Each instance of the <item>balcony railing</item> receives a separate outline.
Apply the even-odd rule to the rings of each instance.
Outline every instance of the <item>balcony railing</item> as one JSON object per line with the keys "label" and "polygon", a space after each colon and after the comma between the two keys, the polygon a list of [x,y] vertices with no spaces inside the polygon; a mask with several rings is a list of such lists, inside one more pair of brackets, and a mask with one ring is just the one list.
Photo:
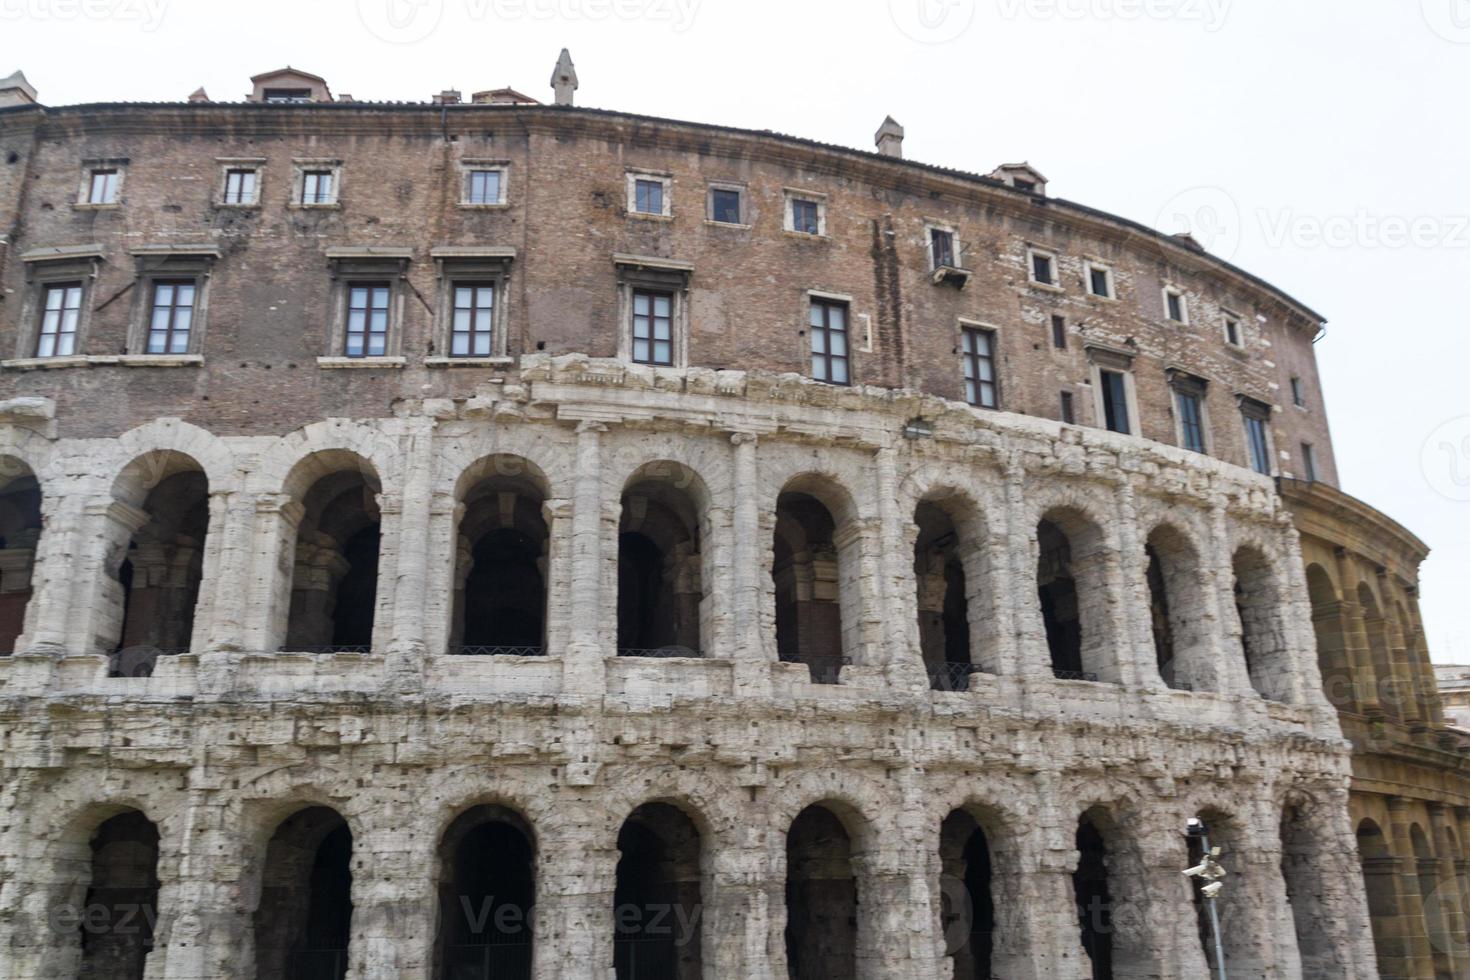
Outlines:
{"label": "balcony railing", "polygon": [[1100,677],[1094,672],[1053,669],[1053,674],[1056,680],[1071,680],[1091,682],[1097,683]]}
{"label": "balcony railing", "polygon": [[371,645],[319,645],[300,648],[299,652],[322,655],[339,654],[367,654],[372,652]]}
{"label": "balcony railing", "polygon": [[930,668],[928,672],[931,689],[937,691],[962,692],[969,690],[970,676],[981,671],[977,664],[950,662]]}
{"label": "balcony railing", "polygon": [[538,657],[545,656],[546,651],[544,646],[486,645],[461,645],[450,648],[450,654],[457,656],[495,656]]}
{"label": "balcony railing", "polygon": [[617,654],[621,657],[670,658],[697,658],[701,656],[698,650],[676,644],[657,648],[620,648]]}

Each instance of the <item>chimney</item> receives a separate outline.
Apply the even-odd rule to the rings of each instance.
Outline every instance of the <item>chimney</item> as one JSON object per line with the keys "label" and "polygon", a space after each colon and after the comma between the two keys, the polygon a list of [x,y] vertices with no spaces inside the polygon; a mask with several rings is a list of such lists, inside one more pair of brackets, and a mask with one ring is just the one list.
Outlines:
{"label": "chimney", "polygon": [[462,93],[457,90],[445,90],[433,97],[433,103],[440,105],[453,105],[460,104],[462,100]]}
{"label": "chimney", "polygon": [[188,102],[193,103],[206,103],[210,101],[206,91],[202,86],[193,92],[188,98]]}
{"label": "chimney", "polygon": [[0,107],[27,104],[35,104],[37,100],[37,92],[29,83],[22,72],[18,70],[8,77],[0,80]]}
{"label": "chimney", "polygon": [[902,144],[904,137],[904,129],[890,116],[886,116],[884,121],[875,135],[875,140],[878,151],[882,155],[897,158],[902,158]]}
{"label": "chimney", "polygon": [[572,106],[574,102],[574,93],[578,87],[578,81],[575,69],[568,50],[563,48],[555,68],[551,81],[555,94],[555,104],[559,106]]}

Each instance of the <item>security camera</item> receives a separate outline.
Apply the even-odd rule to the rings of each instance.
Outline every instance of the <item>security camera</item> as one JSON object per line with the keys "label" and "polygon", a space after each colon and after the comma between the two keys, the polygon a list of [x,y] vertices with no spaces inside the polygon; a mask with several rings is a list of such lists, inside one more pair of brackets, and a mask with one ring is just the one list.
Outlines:
{"label": "security camera", "polygon": [[1212,899],[1216,897],[1223,888],[1223,882],[1217,881],[1206,885],[1201,888],[1201,894],[1206,898]]}
{"label": "security camera", "polygon": [[1201,863],[1183,871],[1183,874],[1190,877],[1197,877],[1204,876],[1209,870],[1209,860],[1208,857]]}

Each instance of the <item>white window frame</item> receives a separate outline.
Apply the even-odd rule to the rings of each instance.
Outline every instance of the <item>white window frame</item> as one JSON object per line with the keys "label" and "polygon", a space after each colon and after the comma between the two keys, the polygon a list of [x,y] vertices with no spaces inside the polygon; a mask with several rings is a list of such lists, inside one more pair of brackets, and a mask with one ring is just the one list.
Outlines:
{"label": "white window frame", "polygon": [[1089,377],[1092,389],[1095,427],[1104,431],[1114,431],[1107,428],[1105,408],[1101,375],[1105,371],[1121,374],[1124,380],[1125,409],[1128,413],[1129,432],[1114,434],[1140,437],[1142,420],[1139,413],[1133,359],[1132,355],[1104,348],[1087,347],[1090,372]]}
{"label": "white window frame", "polygon": [[[1187,295],[1183,289],[1172,284],[1165,284],[1161,291],[1164,319],[1169,322],[1186,326],[1190,325],[1190,309]],[[1169,300],[1171,296],[1178,298],[1181,317],[1176,319],[1170,315]]]}
{"label": "white window frame", "polygon": [[[872,353],[871,322],[867,314],[855,313],[855,299],[852,295],[817,289],[808,289],[804,292],[800,333],[803,369],[804,376],[812,380],[837,387],[856,387],[859,383],[856,379],[856,353]],[[813,352],[811,348],[811,308],[814,302],[845,305],[847,312],[845,331],[847,336],[847,362],[848,378],[846,382],[823,381],[815,378]],[[865,340],[861,345],[855,342],[856,332],[854,328],[855,321],[860,318],[864,322]]]}
{"label": "white window frame", "polygon": [[989,411],[1001,411],[1003,403],[1003,389],[1000,373],[1001,358],[1000,353],[1001,328],[993,324],[971,318],[959,317],[958,322],[959,337],[956,348],[960,358],[960,375],[962,388],[965,382],[964,373],[965,362],[969,355],[964,348],[964,338],[967,330],[978,331],[989,336],[991,349],[989,358],[993,374],[991,384],[994,390],[995,405],[981,405],[964,399],[969,407]]}
{"label": "white window frame", "polygon": [[[249,209],[261,207],[265,170],[265,158],[216,158],[216,162],[219,166],[219,180],[214,201],[216,208]],[[255,176],[254,192],[252,200],[245,202],[231,202],[226,199],[227,195],[229,175],[232,171],[245,171],[252,171]]]}
{"label": "white window frame", "polygon": [[[293,175],[290,207],[300,209],[335,209],[341,207],[343,166],[340,160],[326,159],[298,158],[293,161]],[[306,172],[328,171],[331,175],[331,193],[330,200],[325,202],[305,202],[303,198]]]}
{"label": "white window frame", "polygon": [[[1246,322],[1244,318],[1228,310],[1223,310],[1221,323],[1222,337],[1227,346],[1239,350],[1243,350],[1247,347],[1246,336]],[[1230,338],[1230,323],[1236,324],[1236,341]]]}
{"label": "white window frame", "polygon": [[[937,272],[942,268],[964,269],[964,249],[957,229],[953,224],[936,220],[925,220],[924,225],[924,243],[928,261],[928,269],[931,273]],[[938,265],[933,243],[933,235],[936,231],[948,233],[952,238],[953,265],[942,267]],[[980,324],[969,324],[974,327]]]}
{"label": "white window frame", "polygon": [[[710,181],[707,186],[705,222],[718,227],[731,228],[751,228],[750,199],[747,184],[728,181]],[[714,216],[714,191],[734,192],[738,194],[740,199],[740,221],[735,223],[716,220]]]}
{"label": "white window frame", "polygon": [[[1269,403],[1244,395],[1238,395],[1237,399],[1245,444],[1246,468],[1259,475],[1274,477],[1279,473],[1279,466],[1272,428],[1272,421],[1276,410]],[[1265,441],[1265,453],[1268,472],[1262,473],[1256,469],[1251,443],[1248,421],[1257,415],[1249,410],[1249,402],[1263,406],[1264,418],[1260,418]]]}
{"label": "white window frame", "polygon": [[[129,160],[124,159],[96,159],[83,161],[81,178],[75,207],[83,209],[99,210],[120,208],[124,200],[124,190]],[[95,202],[91,201],[91,192],[94,176],[98,171],[116,171],[116,180],[112,197],[108,201]]]}
{"label": "white window frame", "polygon": [[[434,353],[425,360],[430,366],[468,367],[508,362],[509,284],[513,263],[510,255],[483,257],[448,254],[434,256],[438,286],[434,340]],[[452,352],[455,287],[460,284],[491,287],[495,292],[491,314],[491,352],[485,355],[456,355]]]}
{"label": "white window frame", "polygon": [[[54,363],[78,363],[85,360],[84,351],[91,323],[94,291],[103,254],[99,246],[96,251],[79,252],[74,255],[62,255],[28,258],[23,255],[21,261],[25,263],[26,291],[21,316],[22,329],[18,331],[15,359],[23,361],[36,359]],[[80,281],[82,289],[79,314],[73,354],[38,358],[37,352],[43,319],[46,287]]]}
{"label": "white window frame", "polygon": [[[1028,246],[1026,250],[1026,272],[1028,283],[1033,287],[1056,292],[1062,292],[1060,263],[1058,253],[1052,250],[1035,246]],[[1035,261],[1036,257],[1043,257],[1049,260],[1052,274],[1052,281],[1048,282],[1037,279],[1035,273]]]}
{"label": "white window frame", "polygon": [[[827,207],[827,195],[797,188],[784,188],[783,193],[783,229],[786,233],[806,239],[824,239],[828,237]],[[817,206],[817,219],[818,229],[816,235],[795,229],[794,204],[797,200],[813,203]]]}
{"label": "white window frame", "polygon": [[[509,173],[510,164],[506,161],[496,160],[460,160],[459,164],[460,170],[460,195],[459,204],[461,208],[474,210],[501,209],[508,207]],[[474,173],[491,171],[499,173],[498,198],[495,202],[471,202],[471,179]]]}
{"label": "white window frame", "polygon": [[1178,406],[1178,398],[1182,393],[1196,397],[1199,407],[1199,417],[1200,435],[1202,446],[1197,452],[1203,455],[1211,455],[1213,443],[1209,411],[1208,386],[1205,380],[1192,377],[1175,375],[1169,378],[1168,386],[1170,402],[1170,410],[1174,420],[1175,445],[1188,451],[1195,451],[1186,445],[1184,434],[1184,421]]}
{"label": "white window frame", "polygon": [[[626,173],[626,211],[628,217],[649,220],[673,220],[673,178],[670,173],[644,170],[628,169]],[[644,212],[637,209],[636,190],[638,181],[658,182],[662,185],[661,212]]]}
{"label": "white window frame", "polygon": [[[614,258],[617,275],[618,303],[618,359],[636,367],[667,370],[688,368],[689,359],[690,317],[689,283],[693,270],[692,265],[674,260],[618,254]],[[633,361],[633,327],[634,293],[639,291],[669,293],[672,297],[671,320],[672,362],[669,366]]]}
{"label": "white window frame", "polygon": [[[1118,297],[1113,266],[1100,261],[1089,259],[1084,261],[1083,275],[1084,287],[1088,296],[1094,299],[1109,301],[1117,301]],[[1093,291],[1092,278],[1094,271],[1104,273],[1107,291],[1103,295]]]}

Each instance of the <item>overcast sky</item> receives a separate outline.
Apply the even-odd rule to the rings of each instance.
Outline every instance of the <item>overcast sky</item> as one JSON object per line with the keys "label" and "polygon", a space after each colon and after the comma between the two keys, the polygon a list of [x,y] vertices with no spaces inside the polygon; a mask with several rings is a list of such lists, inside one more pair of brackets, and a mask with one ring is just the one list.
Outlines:
{"label": "overcast sky", "polygon": [[890,113],[907,128],[906,156],[983,173],[1004,161],[1030,160],[1050,178],[1053,193],[1175,232],[1182,215],[1210,249],[1269,280],[1327,316],[1330,328],[1318,348],[1343,488],[1399,520],[1434,548],[1422,571],[1423,609],[1436,661],[1470,663],[1470,399],[1464,377],[1470,352],[1464,292],[1470,283],[1470,142],[1463,109],[1470,86],[1470,0],[781,0],[0,0],[0,76],[21,67],[46,103],[182,99],[200,85],[219,101],[242,98],[252,74],[289,64],[325,76],[335,92],[373,100],[423,100],[445,87],[471,91],[508,85],[544,100],[559,48],[570,47],[581,80],[578,104],[783,132],[869,149],[876,126]]}

